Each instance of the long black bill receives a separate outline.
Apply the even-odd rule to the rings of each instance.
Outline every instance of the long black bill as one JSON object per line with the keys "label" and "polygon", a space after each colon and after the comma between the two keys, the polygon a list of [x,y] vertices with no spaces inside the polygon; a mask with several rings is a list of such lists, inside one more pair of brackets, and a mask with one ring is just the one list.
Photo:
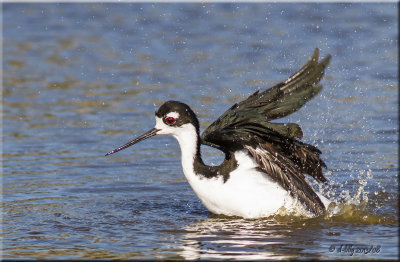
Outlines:
{"label": "long black bill", "polygon": [[155,136],[159,130],[159,129],[154,128],[152,129],[140,136],[124,145],[113,150],[105,155],[106,156],[113,154],[117,152],[133,145],[141,141],[151,137]]}

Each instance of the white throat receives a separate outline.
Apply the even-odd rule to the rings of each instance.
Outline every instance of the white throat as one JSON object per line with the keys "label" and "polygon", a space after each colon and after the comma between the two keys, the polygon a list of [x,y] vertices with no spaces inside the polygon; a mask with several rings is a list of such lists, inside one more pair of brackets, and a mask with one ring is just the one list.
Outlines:
{"label": "white throat", "polygon": [[194,170],[194,159],[196,155],[197,148],[197,144],[198,136],[197,138],[196,128],[190,123],[186,124],[176,127],[172,127],[167,125],[163,122],[161,118],[156,117],[156,124],[155,128],[160,129],[158,134],[163,135],[171,135],[176,138],[180,146],[181,150],[181,156],[182,166],[185,176],[190,184],[195,175]]}
{"label": "white throat", "polygon": [[190,181],[195,174],[194,171],[194,161],[197,151],[197,135],[195,127],[191,124],[186,124],[181,126],[182,129],[179,132],[179,134],[172,134],[177,140],[180,146],[181,150],[181,155],[182,167],[186,178]]}

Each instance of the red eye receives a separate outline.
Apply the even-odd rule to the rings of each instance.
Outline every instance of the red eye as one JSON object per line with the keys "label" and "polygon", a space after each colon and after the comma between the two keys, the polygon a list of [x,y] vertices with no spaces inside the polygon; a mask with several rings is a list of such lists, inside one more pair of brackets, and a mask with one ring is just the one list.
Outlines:
{"label": "red eye", "polygon": [[169,125],[173,125],[176,121],[177,120],[173,117],[167,117],[165,120],[165,122]]}

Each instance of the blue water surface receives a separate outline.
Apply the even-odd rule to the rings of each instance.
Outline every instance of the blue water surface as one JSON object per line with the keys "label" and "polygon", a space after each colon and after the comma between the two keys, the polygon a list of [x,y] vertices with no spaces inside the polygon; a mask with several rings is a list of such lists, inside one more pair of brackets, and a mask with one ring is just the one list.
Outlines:
{"label": "blue water surface", "polygon": [[[396,3],[151,3],[2,3],[3,22],[2,159],[2,258],[65,259],[83,259],[106,258],[129,259],[392,259],[398,258],[398,11]],[[331,54],[332,59],[322,83],[322,92],[299,111],[279,121],[297,123],[303,128],[304,141],[320,148],[328,169],[324,171],[330,182],[326,187],[313,186],[336,203],[326,216],[315,218],[284,216],[252,220],[212,215],[201,203],[184,178],[180,163],[180,148],[172,137],[153,138],[106,158],[104,154],[136,137],[154,126],[154,111],[166,100],[177,100],[187,103],[199,116],[202,131],[229,107],[256,91],[268,88],[290,76],[306,62],[318,46],[321,57]],[[206,163],[217,165],[223,158],[218,151],[204,147],[203,153]]]}

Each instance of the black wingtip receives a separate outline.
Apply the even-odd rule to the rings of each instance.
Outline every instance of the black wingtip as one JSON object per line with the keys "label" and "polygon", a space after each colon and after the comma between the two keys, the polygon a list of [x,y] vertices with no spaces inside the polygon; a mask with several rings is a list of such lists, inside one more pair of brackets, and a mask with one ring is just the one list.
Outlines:
{"label": "black wingtip", "polygon": [[319,48],[316,48],[315,47],[314,52],[311,59],[313,61],[318,62],[319,54]]}
{"label": "black wingtip", "polygon": [[323,58],[320,62],[318,62],[319,56],[319,48],[315,48],[314,51],[313,55],[312,55],[311,59],[313,62],[317,62],[322,65],[323,65],[324,69],[326,66],[330,61],[332,56],[329,54]]}
{"label": "black wingtip", "polygon": [[329,54],[321,60],[320,64],[321,64],[325,67],[327,66],[330,61],[332,56]]}

